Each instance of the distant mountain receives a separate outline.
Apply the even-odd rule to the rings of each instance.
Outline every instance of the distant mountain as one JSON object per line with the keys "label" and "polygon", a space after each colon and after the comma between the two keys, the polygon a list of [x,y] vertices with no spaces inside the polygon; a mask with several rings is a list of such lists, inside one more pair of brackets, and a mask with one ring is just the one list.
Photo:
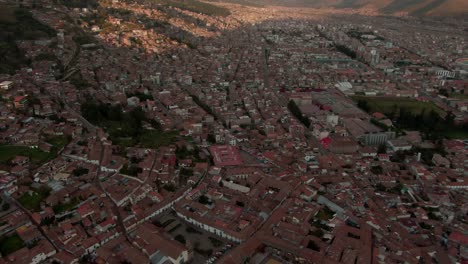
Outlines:
{"label": "distant mountain", "polygon": [[[406,13],[415,16],[435,16],[468,15],[468,0],[244,0],[244,2],[248,2],[265,5],[277,5],[295,7],[311,7],[318,8],[329,7],[341,9],[345,8],[360,9],[369,9],[378,11],[384,14]],[[235,0],[223,0],[227,2],[232,2]]]}

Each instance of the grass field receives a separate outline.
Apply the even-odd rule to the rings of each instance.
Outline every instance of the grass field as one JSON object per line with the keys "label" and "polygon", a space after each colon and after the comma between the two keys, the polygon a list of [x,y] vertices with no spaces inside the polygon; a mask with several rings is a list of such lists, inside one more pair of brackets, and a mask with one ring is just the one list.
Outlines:
{"label": "grass field", "polygon": [[43,196],[38,193],[34,192],[32,194],[26,193],[21,196],[18,200],[21,204],[22,205],[29,210],[35,211],[39,211],[40,209],[40,204],[43,198]]}
{"label": "grass field", "polygon": [[33,163],[40,164],[41,164],[53,157],[53,154],[44,152],[38,149],[32,149],[26,146],[2,145],[4,146],[0,146],[0,163],[6,164],[9,160],[19,155],[29,157]]}
{"label": "grass field", "polygon": [[24,247],[24,243],[22,239],[16,234],[15,234],[11,236],[6,236],[0,239],[0,251],[2,255],[2,256],[6,256]]}
{"label": "grass field", "polygon": [[54,146],[54,147],[50,153],[48,153],[36,148],[31,148],[27,146],[4,145],[0,145],[0,163],[7,164],[9,160],[19,155],[29,157],[34,165],[41,165],[52,159],[56,157],[58,150],[64,147],[68,143],[68,139],[63,136],[47,137],[46,141]]}
{"label": "grass field", "polygon": [[21,197],[18,198],[18,202],[24,207],[29,210],[34,211],[40,211],[41,209],[40,207],[40,203],[48,197],[50,193],[50,189],[44,188],[39,188],[41,189],[31,191],[31,193],[29,192],[24,193]]}
{"label": "grass field", "polygon": [[179,134],[176,132],[168,132],[152,131],[148,130],[143,133],[140,137],[140,141],[141,145],[147,148],[157,148],[161,146],[167,145],[173,142],[175,137]]}
{"label": "grass field", "polygon": [[[406,118],[398,118],[397,123],[401,128],[408,129],[412,129],[422,131],[429,135],[432,133],[432,135],[441,136],[454,139],[468,139],[468,132],[465,126],[455,124],[449,125],[445,121],[445,115],[444,111],[431,102],[422,102],[408,98],[384,97],[376,97],[352,96],[353,99],[358,102],[358,106],[369,113],[380,112],[390,116],[394,115],[399,116],[399,109],[405,109],[407,113],[411,113],[413,117],[406,116]],[[416,116],[420,115],[423,110],[425,114],[425,119],[417,119]],[[440,116],[440,118],[436,118],[429,114],[432,110]]]}
{"label": "grass field", "polygon": [[390,113],[395,110],[395,106],[398,108],[404,108],[408,110],[414,114],[420,114],[424,110],[428,114],[432,109],[440,115],[444,115],[444,111],[431,102],[424,102],[418,101],[414,99],[409,98],[391,97],[379,97],[357,96],[352,96],[353,100],[357,101],[362,100],[366,101],[372,112]]}
{"label": "grass field", "polygon": [[466,129],[460,128],[458,129],[452,129],[446,132],[445,135],[447,138],[454,139],[468,139],[468,132]]}
{"label": "grass field", "polygon": [[454,94],[450,94],[450,97],[460,99],[468,99],[468,94],[458,94],[452,93]]}
{"label": "grass field", "polygon": [[114,121],[107,121],[103,122],[103,126],[106,130],[111,135],[111,139],[114,143],[123,147],[130,147],[139,144],[144,147],[149,148],[157,148],[164,145],[167,145],[173,142],[173,139],[179,134],[176,132],[164,132],[156,130],[144,130],[136,137],[128,136],[130,129],[131,129],[130,124],[124,122]]}
{"label": "grass field", "polygon": [[58,150],[62,148],[68,144],[69,142],[69,140],[64,136],[52,136],[54,137],[50,137],[46,138],[46,142],[50,143],[51,144]]}

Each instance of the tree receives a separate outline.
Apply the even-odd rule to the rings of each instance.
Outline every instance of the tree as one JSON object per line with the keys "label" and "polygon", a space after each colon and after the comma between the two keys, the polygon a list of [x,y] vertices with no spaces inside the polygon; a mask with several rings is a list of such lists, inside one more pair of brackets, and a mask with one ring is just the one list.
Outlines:
{"label": "tree", "polygon": [[448,126],[453,126],[454,124],[455,116],[452,111],[448,111],[446,116],[445,119],[445,124]]}
{"label": "tree", "polygon": [[440,89],[439,90],[439,94],[445,96],[445,97],[449,97],[449,95],[447,89],[443,88],[442,88]]}
{"label": "tree", "polygon": [[179,234],[177,235],[176,235],[174,239],[178,241],[183,244],[187,243],[186,242],[186,240],[184,236]]}
{"label": "tree", "polygon": [[383,168],[379,165],[371,167],[371,172],[378,175],[378,174],[382,174],[383,172]]}
{"label": "tree", "polygon": [[180,175],[188,176],[190,176],[188,177],[193,176],[193,171],[192,169],[182,168],[180,171]]}
{"label": "tree", "polygon": [[9,210],[10,208],[10,204],[8,203],[4,203],[2,206],[2,210],[5,211]]}
{"label": "tree", "polygon": [[315,251],[320,251],[320,248],[314,241],[310,240],[308,244],[307,248],[311,249]]}
{"label": "tree", "polygon": [[173,184],[166,184],[162,187],[167,191],[172,192],[175,192],[176,188]]}
{"label": "tree", "polygon": [[359,99],[357,103],[357,106],[366,112],[369,112],[370,111],[370,107],[367,101],[362,99]]}
{"label": "tree", "polygon": [[399,111],[398,106],[397,104],[393,104],[392,106],[392,110],[387,115],[389,119],[394,120],[394,119]]}
{"label": "tree", "polygon": [[216,138],[214,134],[210,133],[207,135],[207,141],[212,144],[216,143]]}
{"label": "tree", "polygon": [[210,199],[206,196],[204,195],[202,195],[200,196],[198,201],[202,204],[211,204],[211,203]]}
{"label": "tree", "polygon": [[74,169],[72,173],[74,176],[78,177],[82,175],[87,174],[89,171],[89,169],[81,167]]}
{"label": "tree", "polygon": [[82,264],[93,263],[94,261],[94,257],[90,254],[89,253],[84,255],[80,258],[78,263]]}
{"label": "tree", "polygon": [[387,153],[387,146],[384,144],[380,144],[378,147],[377,153],[379,154],[383,154]]}

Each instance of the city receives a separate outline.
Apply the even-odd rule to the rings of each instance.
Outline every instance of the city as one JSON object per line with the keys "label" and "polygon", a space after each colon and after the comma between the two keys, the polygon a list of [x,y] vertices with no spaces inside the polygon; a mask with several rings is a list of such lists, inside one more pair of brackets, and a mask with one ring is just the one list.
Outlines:
{"label": "city", "polygon": [[137,1],[123,0],[51,1],[49,0],[0,1],[1,52],[0,69],[0,263],[413,263],[468,263],[468,17],[416,17],[401,10],[390,16],[372,8],[295,7],[233,0],[224,2],[188,0]]}

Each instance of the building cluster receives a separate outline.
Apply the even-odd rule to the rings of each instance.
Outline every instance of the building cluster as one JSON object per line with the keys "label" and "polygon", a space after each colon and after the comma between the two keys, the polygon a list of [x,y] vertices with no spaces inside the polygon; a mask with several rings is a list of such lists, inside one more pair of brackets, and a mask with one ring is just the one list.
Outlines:
{"label": "building cluster", "polygon": [[[305,19],[306,12],[291,13],[289,9],[273,8],[256,17],[263,9],[255,6],[248,11],[233,4],[230,16],[222,18],[164,5],[113,1],[102,5],[101,11],[60,7],[34,11],[34,17],[58,31],[57,36],[41,41],[22,41],[19,45],[33,62],[12,75],[0,74],[0,232],[1,263],[76,263],[80,261],[100,263],[213,263],[431,263],[462,263],[468,261],[468,140],[443,138],[435,140],[422,131],[402,128],[396,116],[363,108],[359,100],[390,100],[434,107],[442,118],[453,115],[453,124],[462,127],[468,118],[468,76],[461,57],[468,56],[467,39],[462,27],[447,29],[448,25],[418,22],[405,29],[403,19],[341,15],[321,20]],[[215,240],[207,255],[194,235]],[[45,52],[54,53],[57,60],[34,61],[34,57]],[[81,20],[79,29],[63,26],[71,20]],[[141,127],[128,127],[136,121]]]}

